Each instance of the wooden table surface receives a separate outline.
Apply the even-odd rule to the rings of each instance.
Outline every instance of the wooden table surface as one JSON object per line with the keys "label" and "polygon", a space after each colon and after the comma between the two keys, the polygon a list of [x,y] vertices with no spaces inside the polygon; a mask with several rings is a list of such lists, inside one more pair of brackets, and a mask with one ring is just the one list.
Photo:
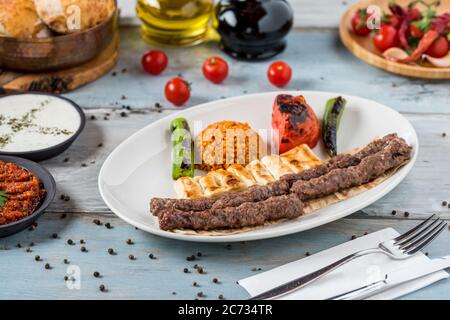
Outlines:
{"label": "wooden table surface", "polygon": [[[412,172],[394,191],[372,205],[342,220],[305,232],[269,240],[231,244],[198,244],[165,239],[135,229],[110,212],[100,197],[97,187],[98,172],[107,155],[121,142],[133,133],[154,121],[177,111],[163,99],[163,86],[168,79],[180,73],[192,83],[193,93],[189,106],[222,98],[275,90],[265,81],[265,72],[269,62],[249,63],[231,61],[231,75],[225,84],[218,86],[205,82],[200,69],[205,57],[220,54],[214,42],[187,49],[166,49],[172,63],[162,76],[154,77],[144,74],[140,65],[141,54],[150,47],[141,41],[137,27],[123,27],[121,33],[121,58],[114,72],[94,83],[67,95],[83,107],[89,120],[84,132],[72,147],[58,157],[42,163],[55,177],[58,187],[58,196],[45,215],[39,219],[37,228],[0,240],[0,299],[195,299],[201,290],[206,299],[217,299],[221,294],[228,299],[246,298],[247,294],[235,281],[303,257],[350,240],[353,235],[358,236],[389,227],[404,231],[432,213],[438,213],[445,219],[450,219],[450,209],[441,203],[450,200],[450,134],[450,81],[426,81],[403,78],[376,69],[361,62],[349,54],[340,43],[335,25],[326,20],[324,11],[312,12],[323,25],[300,26],[291,33],[287,50],[279,57],[292,65],[295,77],[286,90],[292,89],[329,91],[362,96],[385,104],[399,111],[412,122],[419,135],[420,156]],[[407,299],[450,299],[450,281],[445,280],[402,298]],[[450,231],[446,231],[426,250],[432,258],[450,254]],[[64,280],[67,269],[81,272],[80,288],[68,288]],[[191,262],[185,258],[200,251],[202,256]],[[194,264],[203,266],[205,274],[195,273]],[[339,6],[334,12],[342,12],[346,5],[334,0]],[[112,247],[118,254],[109,256],[107,249]],[[70,196],[70,201],[59,200],[61,194]],[[100,284],[106,285],[107,292],[99,292]],[[155,108],[156,102],[163,105],[162,111]],[[94,219],[99,219],[103,226],[93,224]],[[101,272],[99,278],[92,276],[95,271]],[[43,268],[47,262],[52,266],[50,270]],[[68,239],[74,240],[74,245],[67,244]],[[88,252],[81,252],[81,246],[85,246]],[[104,225],[108,222],[112,225],[109,230]],[[151,252],[157,259],[149,259]],[[34,261],[37,254],[42,261]],[[131,253],[136,260],[128,259]],[[126,244],[129,238],[134,244]]]}

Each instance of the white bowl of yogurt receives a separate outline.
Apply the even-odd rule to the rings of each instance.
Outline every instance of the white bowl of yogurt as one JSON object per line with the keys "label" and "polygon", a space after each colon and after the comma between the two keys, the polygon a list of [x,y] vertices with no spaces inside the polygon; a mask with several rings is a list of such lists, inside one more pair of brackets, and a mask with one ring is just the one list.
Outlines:
{"label": "white bowl of yogurt", "polygon": [[86,122],[85,115],[82,109],[74,102],[66,98],[56,95],[33,93],[23,93],[19,94],[11,94],[0,97],[0,154],[21,157],[36,161],[42,161],[57,156],[68,148],[75,140],[83,130]]}

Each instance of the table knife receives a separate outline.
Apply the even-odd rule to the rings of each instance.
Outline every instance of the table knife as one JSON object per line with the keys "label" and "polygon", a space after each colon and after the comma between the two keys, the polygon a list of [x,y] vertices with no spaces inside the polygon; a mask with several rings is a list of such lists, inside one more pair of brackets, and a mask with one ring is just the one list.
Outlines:
{"label": "table knife", "polygon": [[367,298],[391,287],[405,283],[450,267],[450,256],[447,256],[429,261],[425,261],[406,268],[403,268],[395,270],[386,274],[384,279],[348,292],[330,298],[327,300],[355,300]]}

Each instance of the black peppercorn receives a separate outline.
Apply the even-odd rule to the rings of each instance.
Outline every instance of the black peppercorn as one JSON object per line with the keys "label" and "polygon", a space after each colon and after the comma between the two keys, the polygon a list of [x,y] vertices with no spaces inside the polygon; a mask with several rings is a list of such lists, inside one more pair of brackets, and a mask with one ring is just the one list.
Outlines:
{"label": "black peppercorn", "polygon": [[156,259],[156,258],[153,253],[150,253],[149,256],[150,259]]}
{"label": "black peppercorn", "polygon": [[52,236],[53,239],[57,239],[58,237],[57,233],[53,233]]}
{"label": "black peppercorn", "polygon": [[35,261],[40,261],[41,259],[39,255],[36,255],[35,257]]}
{"label": "black peppercorn", "polygon": [[84,246],[83,246],[79,249],[83,252],[87,252],[87,248]]}
{"label": "black peppercorn", "polygon": [[218,297],[219,300],[224,300],[224,297],[221,293]]}
{"label": "black peppercorn", "polygon": [[197,297],[204,297],[203,291],[202,293],[201,291],[197,293]]}
{"label": "black peppercorn", "polygon": [[213,283],[217,283],[215,284],[219,283],[219,280],[217,278],[213,278],[213,281],[212,279]]}
{"label": "black peppercorn", "polygon": [[397,211],[396,213],[396,210],[392,210],[391,214],[394,215],[396,215]]}
{"label": "black peppercorn", "polygon": [[65,264],[69,264],[69,263],[68,259],[64,259],[63,262]]}
{"label": "black peppercorn", "polygon": [[131,254],[127,257],[131,260],[136,260],[136,257],[135,259],[134,255]]}
{"label": "black peppercorn", "polygon": [[64,281],[68,281],[68,276],[64,276]]}
{"label": "black peppercorn", "polygon": [[409,217],[410,214],[407,210],[405,213],[404,211],[404,216],[407,217]]}
{"label": "black peppercorn", "polygon": [[183,271],[185,273],[189,273],[189,272],[188,268],[184,268]]}
{"label": "black peppercorn", "polygon": [[80,244],[85,244],[85,240],[83,239],[81,239],[80,242]]}
{"label": "black peppercorn", "polygon": [[51,270],[51,267],[49,263],[46,263],[45,265],[45,269],[49,270],[50,268]]}
{"label": "black peppercorn", "polygon": [[129,239],[125,242],[129,245],[133,245],[135,243],[130,239]]}
{"label": "black peppercorn", "polygon": [[112,227],[112,226],[108,221],[106,224],[105,222],[105,226],[107,229],[111,229]]}
{"label": "black peppercorn", "polygon": [[69,239],[67,240],[67,244],[72,245],[74,244],[73,240]]}
{"label": "black peppercorn", "polygon": [[447,204],[447,201],[443,201],[442,204],[442,206],[447,206],[448,202]]}
{"label": "black peppercorn", "polygon": [[195,259],[195,255],[192,255],[185,258],[187,259],[185,260],[190,261],[194,261]]}
{"label": "black peppercorn", "polygon": [[101,221],[97,219],[95,219],[94,218],[93,223],[97,225],[101,225]]}
{"label": "black peppercorn", "polygon": [[202,257],[202,253],[200,252],[198,252],[197,255],[198,257]]}
{"label": "black peppercorn", "polygon": [[110,255],[115,255],[116,254],[114,250],[115,249],[110,248],[109,247],[108,252]]}
{"label": "black peppercorn", "polygon": [[97,271],[96,270],[93,274],[93,276],[97,278],[100,277],[100,273]]}
{"label": "black peppercorn", "polygon": [[199,286],[197,282],[193,282],[193,286],[196,287],[198,287]]}
{"label": "black peppercorn", "polygon": [[101,284],[99,287],[99,290],[102,292],[106,292],[106,288],[105,285]]}

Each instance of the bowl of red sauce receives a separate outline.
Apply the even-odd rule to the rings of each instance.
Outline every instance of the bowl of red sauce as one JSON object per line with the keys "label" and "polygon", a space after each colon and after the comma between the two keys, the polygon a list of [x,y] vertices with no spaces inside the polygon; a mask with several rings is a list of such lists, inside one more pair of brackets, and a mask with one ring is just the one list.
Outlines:
{"label": "bowl of red sauce", "polygon": [[54,199],[56,192],[56,184],[54,179],[50,173],[42,166],[32,161],[25,159],[16,157],[0,155],[0,238],[12,235],[29,227],[42,215]]}

